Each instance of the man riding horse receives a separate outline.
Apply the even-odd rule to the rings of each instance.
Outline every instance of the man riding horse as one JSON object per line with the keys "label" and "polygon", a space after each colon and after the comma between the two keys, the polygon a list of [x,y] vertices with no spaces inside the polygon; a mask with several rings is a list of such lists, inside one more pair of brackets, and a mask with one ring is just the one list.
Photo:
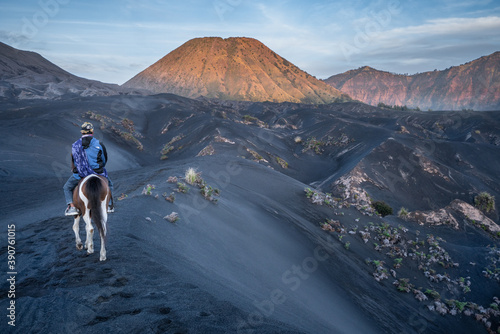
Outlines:
{"label": "man riding horse", "polygon": [[[82,137],[72,144],[72,167],[73,175],[69,177],[63,188],[67,206],[65,213],[66,216],[77,216],[79,213],[73,203],[73,191],[81,179],[91,174],[103,175],[108,181],[111,194],[113,190],[113,184],[110,179],[105,168],[104,168],[108,160],[106,148],[99,140],[93,137],[94,129],[93,125],[89,122],[85,122],[81,127]],[[111,200],[108,206],[108,213],[114,212],[113,201]]]}

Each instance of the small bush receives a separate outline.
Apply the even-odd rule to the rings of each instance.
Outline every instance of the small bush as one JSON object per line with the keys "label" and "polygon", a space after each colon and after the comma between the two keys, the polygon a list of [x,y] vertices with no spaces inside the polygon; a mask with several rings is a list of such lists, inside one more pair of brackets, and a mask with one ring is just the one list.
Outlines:
{"label": "small bush", "polygon": [[174,212],[171,213],[163,218],[171,222],[172,223],[174,223],[179,220],[179,218],[178,213]]}
{"label": "small bush", "polygon": [[312,138],[308,138],[307,142],[304,145],[304,147],[302,151],[304,153],[310,150],[312,150],[318,155],[322,153],[322,146],[324,146],[324,144],[322,141],[318,140],[314,137],[310,137]]}
{"label": "small bush", "polygon": [[217,203],[218,199],[214,198],[214,196],[219,196],[220,194],[220,190],[216,188],[215,189],[213,188],[209,185],[204,185],[200,190],[200,192],[204,198],[215,203]]}
{"label": "small bush", "polygon": [[168,183],[176,183],[178,182],[178,178],[175,176],[169,176],[169,178],[167,180]]}
{"label": "small bush", "polygon": [[486,192],[481,192],[480,194],[475,197],[474,202],[476,207],[482,211],[488,213],[495,210],[495,197],[490,194]]}
{"label": "small bush", "polygon": [[283,159],[279,157],[276,157],[276,161],[283,169],[287,169],[288,167],[288,163]]}
{"label": "small bush", "polygon": [[164,197],[166,201],[168,201],[172,203],[175,201],[175,196],[173,192],[169,195],[166,194],[168,193],[163,193],[163,197]]}
{"label": "small bush", "polygon": [[181,193],[186,193],[188,192],[188,188],[187,185],[181,182],[178,182],[177,185],[178,188],[176,190]]}
{"label": "small bush", "polygon": [[156,186],[149,184],[144,188],[143,189],[142,194],[144,195],[148,195],[148,196],[152,195],[152,190],[156,188],[154,187]]}
{"label": "small bush", "polygon": [[247,148],[247,151],[253,156],[255,160],[259,161],[264,160],[262,156],[260,154],[253,150]]}
{"label": "small bush", "polygon": [[257,122],[258,120],[257,118],[249,115],[244,115],[243,117],[244,121],[249,122]]}
{"label": "small bush", "polygon": [[215,151],[212,145],[208,145],[197,154],[197,158],[199,156],[210,156],[215,154]]}
{"label": "small bush", "polygon": [[397,287],[398,291],[403,292],[409,293],[410,292],[414,289],[414,285],[410,283],[408,278],[400,278],[400,279],[394,282],[393,284]]}
{"label": "small bush", "polygon": [[128,195],[124,193],[122,193],[120,197],[118,199],[119,201],[123,200],[128,197]]}
{"label": "small bush", "polygon": [[393,214],[393,210],[388,204],[383,201],[376,201],[371,203],[372,207],[383,217],[388,216],[386,215],[391,215]]}
{"label": "small bush", "polygon": [[428,295],[433,298],[433,299],[438,300],[441,298],[440,294],[436,291],[434,290],[428,289],[424,292],[427,296]]}
{"label": "small bush", "polygon": [[168,144],[166,144],[161,151],[161,155],[160,159],[163,160],[167,159],[168,158],[167,154],[174,150],[174,147]]}
{"label": "small bush", "polygon": [[185,173],[185,180],[188,184],[193,185],[199,181],[200,179],[199,172],[198,174],[194,168],[188,168]]}
{"label": "small bush", "polygon": [[121,125],[130,132],[133,133],[135,130],[134,126],[134,122],[126,118],[125,118],[121,121]]}
{"label": "small bush", "polygon": [[401,208],[398,213],[398,216],[401,218],[406,218],[408,214],[408,212],[406,208],[402,207]]}

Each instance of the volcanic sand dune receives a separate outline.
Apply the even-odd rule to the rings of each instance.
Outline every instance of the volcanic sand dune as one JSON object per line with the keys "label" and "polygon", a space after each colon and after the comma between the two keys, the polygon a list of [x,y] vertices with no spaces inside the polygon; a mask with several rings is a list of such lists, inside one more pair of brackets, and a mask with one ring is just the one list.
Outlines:
{"label": "volcanic sand dune", "polygon": [[[484,330],[484,325],[462,314],[441,316],[410,295],[396,291],[392,278],[375,282],[368,260],[382,259],[390,265],[393,260],[355,234],[340,235],[322,230],[319,225],[328,218],[337,219],[349,230],[374,225],[405,226],[407,239],[435,235],[443,238],[442,246],[461,267],[446,269],[452,278],[470,277],[472,293],[464,294],[452,285],[429,281],[411,260],[405,258],[397,278],[408,277],[416,287],[438,289],[443,298],[468,300],[487,307],[498,290],[498,282],[486,279],[481,271],[490,265],[487,246],[499,245],[498,240],[464,220],[457,231],[448,226],[424,226],[392,216],[384,218],[365,215],[353,206],[336,209],[311,204],[303,190],[312,185],[325,192],[333,191],[332,183],[361,169],[369,179],[360,185],[376,200],[385,200],[396,209],[403,205],[412,210],[429,210],[458,198],[470,202],[474,192],[485,189],[499,198],[498,161],[499,116],[493,113],[442,114],[436,113],[393,113],[357,103],[332,104],[320,107],[307,105],[193,100],[166,94],[148,97],[98,97],[48,102],[35,101],[4,105],[0,113],[2,137],[0,149],[1,207],[5,223],[16,224],[16,305],[17,319],[15,332],[170,333],[361,333],[476,332]],[[69,175],[68,147],[78,136],[80,123],[90,120],[96,126],[96,136],[106,144],[110,157],[108,168],[115,185],[116,212],[109,215],[108,260],[100,263],[97,255],[76,251],[71,218],[63,216],[64,207],[62,186]],[[177,184],[165,182],[172,175],[182,179],[186,169],[194,167],[208,184],[221,190],[216,204],[202,198],[198,187],[189,185],[187,194],[175,192]],[[172,224],[162,217],[176,211],[181,219]],[[142,194],[147,184],[154,185],[151,196]],[[164,201],[164,195],[175,193],[175,203]],[[4,282],[1,291],[9,290]],[[0,305],[7,307],[6,297]],[[496,213],[490,216],[498,223]],[[447,125],[444,120],[457,120]]]}

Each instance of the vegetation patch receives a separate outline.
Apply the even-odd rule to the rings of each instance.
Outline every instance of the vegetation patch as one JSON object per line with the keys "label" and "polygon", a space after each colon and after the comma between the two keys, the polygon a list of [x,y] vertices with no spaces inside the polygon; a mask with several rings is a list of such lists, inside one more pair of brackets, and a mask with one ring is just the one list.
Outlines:
{"label": "vegetation patch", "polygon": [[304,143],[304,147],[302,151],[304,153],[310,150],[314,151],[317,155],[322,154],[323,151],[321,147],[325,145],[325,143],[319,140],[318,141],[315,137],[311,137],[307,139],[308,140]]}
{"label": "vegetation patch", "polygon": [[135,131],[135,127],[133,121],[130,120],[126,118],[125,118],[121,121],[121,125],[131,133],[134,133]]}
{"label": "vegetation patch", "polygon": [[189,189],[186,184],[182,183],[183,182],[178,182],[177,185],[176,191],[180,193],[187,193]]}
{"label": "vegetation patch", "polygon": [[164,217],[164,219],[168,220],[169,222],[174,223],[178,221],[180,219],[178,213],[174,212],[172,212],[172,213]]}
{"label": "vegetation patch", "polygon": [[183,137],[183,135],[178,135],[174,137],[166,144],[165,144],[160,153],[161,153],[161,155],[160,159],[163,160],[168,159],[168,158],[167,154],[174,150],[176,148],[172,145],[176,142],[182,139]]}
{"label": "vegetation patch", "polygon": [[216,153],[212,145],[208,145],[197,154],[197,158],[199,156],[210,156]]}
{"label": "vegetation patch", "polygon": [[474,202],[476,207],[480,210],[484,212],[488,213],[495,210],[495,197],[490,194],[486,192],[481,192],[479,195],[475,196]]}
{"label": "vegetation patch", "polygon": [[220,190],[216,188],[215,189],[210,186],[210,185],[205,184],[201,187],[200,192],[204,198],[215,203],[217,203],[218,199],[214,197],[220,195]]}
{"label": "vegetation patch", "polygon": [[169,195],[166,194],[168,193],[163,193],[163,197],[164,197],[166,201],[173,203],[175,200],[175,196],[173,192]]}
{"label": "vegetation patch", "polygon": [[253,156],[255,160],[260,161],[265,161],[261,155],[255,151],[248,148],[247,147],[247,151]]}
{"label": "vegetation patch", "polygon": [[188,168],[185,173],[185,177],[184,178],[187,183],[191,185],[194,185],[202,181],[201,177],[201,173],[195,172],[197,171],[193,168]]}
{"label": "vegetation patch", "polygon": [[399,211],[398,213],[398,217],[399,217],[403,219],[404,219],[408,216],[408,212],[406,208],[402,207]]}
{"label": "vegetation patch", "polygon": [[276,161],[283,169],[287,169],[288,167],[288,163],[283,159],[279,157],[275,157]]}
{"label": "vegetation patch", "polygon": [[135,137],[132,133],[120,130],[113,126],[112,125],[111,129],[113,132],[121,137],[125,140],[129,142],[131,142],[135,144],[138,150],[142,151],[144,148],[143,144]]}
{"label": "vegetation patch", "polygon": [[258,118],[248,115],[244,115],[243,118],[244,121],[248,123],[254,123],[259,121]]}
{"label": "vegetation patch", "polygon": [[396,110],[401,111],[421,111],[421,110],[418,106],[414,108],[408,107],[405,105],[389,105],[381,102],[376,106],[379,108]]}
{"label": "vegetation patch", "polygon": [[168,176],[167,182],[170,183],[176,183],[178,182],[178,178],[175,176],[170,176],[169,178]]}
{"label": "vegetation patch", "polygon": [[152,194],[152,190],[156,189],[155,188],[155,185],[149,184],[147,184],[147,186],[143,188],[142,192],[142,196],[143,195],[151,196]]}
{"label": "vegetation patch", "polygon": [[161,152],[161,156],[160,159],[163,160],[168,159],[168,158],[167,154],[174,150],[174,147],[168,144],[167,144],[162,148]]}
{"label": "vegetation patch", "polygon": [[391,215],[393,214],[393,210],[388,204],[383,201],[374,201],[376,202],[372,202],[371,205],[376,211],[379,214],[383,217],[388,216],[386,215]]}

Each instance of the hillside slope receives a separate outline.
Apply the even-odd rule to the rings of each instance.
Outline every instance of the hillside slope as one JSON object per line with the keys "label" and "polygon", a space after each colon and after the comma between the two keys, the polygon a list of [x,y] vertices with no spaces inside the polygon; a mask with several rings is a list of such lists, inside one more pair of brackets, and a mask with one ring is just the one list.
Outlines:
{"label": "hillside slope", "polygon": [[[486,216],[473,207],[475,194],[485,191],[500,199],[500,114],[493,112],[404,112],[385,110],[354,102],[315,106],[301,104],[195,100],[168,94],[150,96],[92,97],[51,101],[24,101],[5,105],[0,117],[0,182],[0,210],[6,223],[16,225],[16,262],[19,274],[16,280],[16,311],[31,321],[17,321],[18,333],[42,332],[227,333],[485,333],[488,326],[495,332],[500,325],[498,293],[500,251],[498,204]],[[86,120],[94,123],[97,137],[104,142],[108,150],[110,175],[115,185],[116,212],[109,215],[107,247],[108,261],[100,262],[97,254],[87,255],[76,250],[71,218],[63,216],[65,205],[61,187],[70,175],[68,147],[79,135],[79,125]],[[382,218],[369,206],[371,201],[384,201],[394,208],[394,214]],[[187,184],[184,174],[189,167],[195,168],[207,187]],[[180,219],[173,224],[164,218],[175,211]],[[410,214],[398,218],[397,211],[404,206]],[[209,186],[220,191],[208,201]],[[180,182],[185,184],[187,193],[178,191]],[[0,288],[8,292],[8,281],[4,281]],[[7,227],[0,234],[7,240]],[[7,297],[0,302],[7,309]],[[6,244],[0,250],[7,254]]]}

